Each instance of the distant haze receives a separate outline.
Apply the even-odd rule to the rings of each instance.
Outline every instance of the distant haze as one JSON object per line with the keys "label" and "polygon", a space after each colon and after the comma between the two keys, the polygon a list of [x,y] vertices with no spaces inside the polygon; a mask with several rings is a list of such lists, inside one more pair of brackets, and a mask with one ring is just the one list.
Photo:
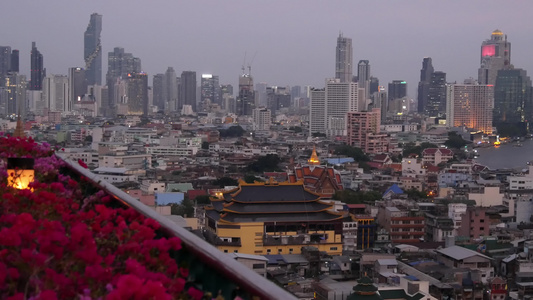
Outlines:
{"label": "distant haze", "polygon": [[96,12],[103,15],[102,43],[104,76],[107,68],[107,52],[118,46],[140,58],[144,71],[149,73],[151,83],[153,74],[164,72],[168,66],[173,66],[178,75],[185,70],[220,75],[220,82],[236,85],[246,53],[246,66],[252,61],[252,73],[255,82],[266,82],[271,85],[308,85],[323,88],[325,77],[334,77],[334,66],[336,39],[340,31],[353,40],[354,66],[361,59],[370,60],[372,76],[378,77],[382,86],[395,79],[407,80],[409,87],[409,97],[415,98],[423,56],[431,56],[435,70],[446,72],[448,81],[462,82],[465,77],[476,77],[480,59],[480,44],[496,29],[504,31],[512,45],[511,62],[517,67],[533,72],[531,53],[533,42],[529,24],[533,7],[533,1],[437,1],[417,0],[395,1],[386,0],[366,1],[271,0],[183,1],[158,1],[95,0],[87,1],[57,0],[17,0],[3,1],[0,13],[0,45],[20,50],[20,72],[28,76],[31,42],[35,41],[44,58],[44,63],[48,74],[67,74],[68,67],[83,66],[83,36],[91,13]]}

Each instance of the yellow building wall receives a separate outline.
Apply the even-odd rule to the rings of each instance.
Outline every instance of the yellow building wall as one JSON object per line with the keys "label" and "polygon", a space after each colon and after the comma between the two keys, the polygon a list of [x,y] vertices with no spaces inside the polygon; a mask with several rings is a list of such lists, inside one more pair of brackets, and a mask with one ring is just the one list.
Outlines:
{"label": "yellow building wall", "polygon": [[[232,253],[236,251],[239,253],[260,255],[275,254],[301,254],[301,247],[308,246],[313,246],[331,255],[342,255],[342,234],[335,234],[334,231],[311,231],[306,234],[312,234],[314,233],[327,235],[327,239],[320,243],[312,243],[297,245],[263,245],[264,223],[240,223],[240,229],[222,228],[217,228],[217,235],[221,238],[240,238],[241,246],[234,246],[220,245],[216,247],[223,252]],[[288,236],[298,234],[295,232],[282,233]]]}

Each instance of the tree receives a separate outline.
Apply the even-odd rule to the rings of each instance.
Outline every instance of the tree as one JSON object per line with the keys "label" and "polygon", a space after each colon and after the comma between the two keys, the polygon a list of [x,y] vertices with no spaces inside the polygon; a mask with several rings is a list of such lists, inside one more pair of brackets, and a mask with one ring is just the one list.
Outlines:
{"label": "tree", "polygon": [[382,194],[377,191],[369,191],[365,192],[363,191],[341,190],[343,191],[338,191],[334,194],[333,199],[335,200],[339,200],[348,204],[362,204],[366,202],[371,202],[382,199]]}
{"label": "tree", "polygon": [[185,217],[193,217],[194,215],[194,207],[193,203],[190,199],[186,198],[181,202],[183,203],[179,204],[172,204],[171,207],[171,214],[175,215],[179,215]]}
{"label": "tree", "polygon": [[341,145],[337,147],[336,147],[334,151],[336,155],[342,155],[354,158],[355,162],[361,162],[370,161],[369,157],[359,148],[350,146],[348,145]]}
{"label": "tree", "polygon": [[195,198],[195,203],[198,205],[210,204],[211,203],[209,195],[200,195]]}
{"label": "tree", "polygon": [[408,195],[408,198],[415,200],[424,199],[428,198],[426,192],[417,190],[413,188],[410,189],[404,192]]}
{"label": "tree", "polygon": [[413,154],[420,156],[424,149],[431,148],[438,148],[438,146],[434,144],[426,142],[424,142],[417,146],[414,142],[409,142],[403,146],[403,151],[402,153],[404,157]]}
{"label": "tree", "polygon": [[232,178],[228,177],[221,177],[213,182],[213,185],[216,185],[222,188],[226,186],[238,186],[238,181]]}
{"label": "tree", "polygon": [[290,128],[289,126],[289,130],[294,131],[296,133],[301,133],[303,131],[301,127],[297,126],[291,126]]}
{"label": "tree", "polygon": [[257,161],[252,163],[248,165],[248,170],[251,171],[258,173],[262,173],[266,171],[269,172],[275,171],[279,170],[279,166],[278,166],[281,161],[278,155],[276,154],[268,154],[265,156],[260,157]]}
{"label": "tree", "polygon": [[326,137],[326,134],[318,132],[314,132],[313,134],[312,132],[312,137]]}
{"label": "tree", "polygon": [[258,182],[262,182],[264,181],[259,178],[253,175],[249,174],[244,177],[244,181],[247,183],[253,183],[257,181]]}
{"label": "tree", "polygon": [[245,132],[245,131],[242,127],[237,125],[238,126],[232,126],[227,129],[219,129],[220,137],[241,137]]}
{"label": "tree", "polygon": [[201,148],[205,150],[209,150],[209,142],[205,141],[203,142],[202,143]]}
{"label": "tree", "polygon": [[455,132],[452,131],[448,133],[448,140],[443,144],[450,148],[460,149],[464,147],[466,144],[471,143],[466,141],[462,138],[462,137]]}

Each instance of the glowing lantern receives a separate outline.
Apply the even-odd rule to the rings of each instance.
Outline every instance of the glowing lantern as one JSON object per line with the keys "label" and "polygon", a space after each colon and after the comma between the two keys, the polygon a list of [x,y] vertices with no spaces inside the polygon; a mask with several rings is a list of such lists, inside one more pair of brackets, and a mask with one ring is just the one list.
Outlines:
{"label": "glowing lantern", "polygon": [[29,184],[34,180],[34,158],[8,158],[7,161],[8,185],[18,189],[27,189]]}

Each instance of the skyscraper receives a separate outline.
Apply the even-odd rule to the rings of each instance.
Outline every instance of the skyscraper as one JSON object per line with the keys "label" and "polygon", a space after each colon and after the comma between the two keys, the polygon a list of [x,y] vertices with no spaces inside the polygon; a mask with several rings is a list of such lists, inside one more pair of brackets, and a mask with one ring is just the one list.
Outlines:
{"label": "skyscraper", "polygon": [[354,82],[342,82],[338,79],[327,79],[325,91],[326,105],[325,109],[326,113],[326,136],[346,136],[346,116],[348,112],[356,112],[362,109],[367,109],[359,107],[362,102],[360,98],[364,98],[362,91],[363,90],[358,88],[358,84]]}
{"label": "skyscraper", "polygon": [[148,112],[148,75],[145,73],[129,73],[127,79],[127,99],[128,115],[142,115],[147,116]]}
{"label": "skyscraper", "polygon": [[340,82],[351,82],[353,78],[353,58],[352,39],[343,37],[340,32],[338,39],[337,38],[336,55],[335,78],[340,79]]}
{"label": "skyscraper", "polygon": [[253,79],[250,74],[242,74],[239,78],[239,88],[238,95],[236,101],[236,115],[241,116],[245,115],[247,116],[251,116],[253,111],[256,107],[255,102],[255,92],[254,90]]}
{"label": "skyscraper", "polygon": [[0,46],[0,78],[3,78],[10,71],[11,67],[11,47],[7,46]]}
{"label": "skyscraper", "polygon": [[164,86],[165,90],[163,94],[165,98],[165,109],[169,111],[173,112],[177,110],[179,95],[179,81],[177,80],[177,76],[175,71],[172,67],[168,67],[165,73]]}
{"label": "skyscraper", "polygon": [[393,80],[393,82],[388,84],[388,95],[389,101],[393,101],[393,100],[407,97],[407,85],[406,81],[400,80]]}
{"label": "skyscraper", "polygon": [[532,82],[525,70],[521,69],[498,70],[494,90],[494,111],[493,120],[496,126],[502,123],[507,123],[517,125],[521,123],[531,122],[533,118]]}
{"label": "skyscraper", "polygon": [[70,101],[75,102],[81,100],[83,96],[87,93],[87,87],[88,87],[85,70],[79,67],[75,67],[73,68],[69,68],[69,83]]}
{"label": "skyscraper", "polygon": [[153,76],[153,82],[152,86],[153,90],[153,105],[157,106],[159,111],[160,110],[164,110],[165,108],[165,100],[166,98],[165,93],[166,91],[164,81],[165,83],[165,74],[157,74]]}
{"label": "skyscraper", "polygon": [[423,64],[422,68],[420,72],[420,79],[418,87],[418,93],[417,97],[418,101],[417,106],[417,111],[422,114],[425,110],[428,101],[429,93],[429,87],[431,79],[431,74],[435,71],[432,65],[432,61],[431,57],[425,57],[423,60]]}
{"label": "skyscraper", "polygon": [[66,112],[71,111],[72,107],[72,103],[70,99],[69,84],[69,77],[62,75],[56,75],[50,74],[45,77],[43,83],[42,99],[44,103],[44,108],[48,109],[48,111],[59,112]]}
{"label": "skyscraper", "polygon": [[503,34],[499,29],[492,32],[490,39],[484,41],[481,46],[481,52],[480,67],[478,71],[478,82],[481,84],[494,85],[496,81],[497,72],[502,69],[507,68],[511,63],[511,43],[507,41],[507,36]]}
{"label": "skyscraper", "polygon": [[267,107],[270,111],[275,112],[281,109],[291,107],[291,96],[287,87],[271,86],[266,88],[267,98]]}
{"label": "skyscraper", "polygon": [[102,85],[102,65],[101,42],[100,36],[102,28],[102,15],[93,12],[90,17],[90,21],[84,34],[84,57],[87,81],[89,85]]}
{"label": "skyscraper", "polygon": [[494,91],[494,87],[489,85],[467,84],[450,84],[446,86],[447,92],[446,121],[447,127],[464,127],[478,131],[482,131],[486,134],[492,134],[492,120]]}
{"label": "skyscraper", "polygon": [[14,49],[11,53],[11,63],[10,70],[8,71],[15,72],[19,73],[19,50]]}
{"label": "skyscraper", "polygon": [[5,107],[5,115],[18,115],[19,111],[23,116],[26,114],[26,92],[27,86],[26,77],[17,73],[8,73],[8,75],[4,78],[5,82],[3,85],[8,93],[5,93],[6,99],[4,99]]}
{"label": "skyscraper", "polygon": [[199,110],[204,112],[209,111],[212,104],[217,104],[221,105],[220,92],[219,77],[215,75],[209,74],[202,74],[201,79],[201,84],[200,91],[201,95],[200,104],[201,106]]}
{"label": "skyscraper", "polygon": [[193,111],[197,113],[196,98],[197,87],[196,78],[196,72],[192,71],[183,71],[181,75],[181,85],[178,110],[182,111],[183,105],[190,105]]}
{"label": "skyscraper", "polygon": [[44,68],[43,61],[43,56],[36,47],[36,43],[32,41],[31,60],[31,72],[30,90],[42,90],[42,84],[43,80],[46,75],[46,72]]}
{"label": "skyscraper", "polygon": [[365,83],[370,80],[370,65],[368,60],[360,60],[358,64],[358,81],[359,87],[361,87],[365,86]]}
{"label": "skyscraper", "polygon": [[120,97],[117,93],[117,88],[115,88],[115,84],[117,84],[118,80],[122,79],[126,80],[128,78],[128,74],[141,72],[141,60],[130,53],[126,53],[123,48],[119,47],[115,47],[113,51],[108,53],[108,68],[106,76],[106,83],[108,87],[108,92],[109,108],[114,108],[118,103],[117,99]]}
{"label": "skyscraper", "polygon": [[118,77],[127,78],[129,73],[140,73],[142,69],[141,64],[140,58],[135,57],[130,53],[126,53],[123,48],[119,47],[115,47],[113,51],[108,53],[108,69],[106,77],[111,78],[116,78]]}
{"label": "skyscraper", "polygon": [[309,135],[311,136],[318,133],[325,134],[326,130],[326,93],[325,89],[319,89],[312,88],[310,91],[310,100],[309,131],[310,129]]}
{"label": "skyscraper", "polygon": [[427,102],[424,111],[428,116],[432,117],[436,117],[444,115],[446,111],[446,73],[438,71],[432,73],[429,84]]}

